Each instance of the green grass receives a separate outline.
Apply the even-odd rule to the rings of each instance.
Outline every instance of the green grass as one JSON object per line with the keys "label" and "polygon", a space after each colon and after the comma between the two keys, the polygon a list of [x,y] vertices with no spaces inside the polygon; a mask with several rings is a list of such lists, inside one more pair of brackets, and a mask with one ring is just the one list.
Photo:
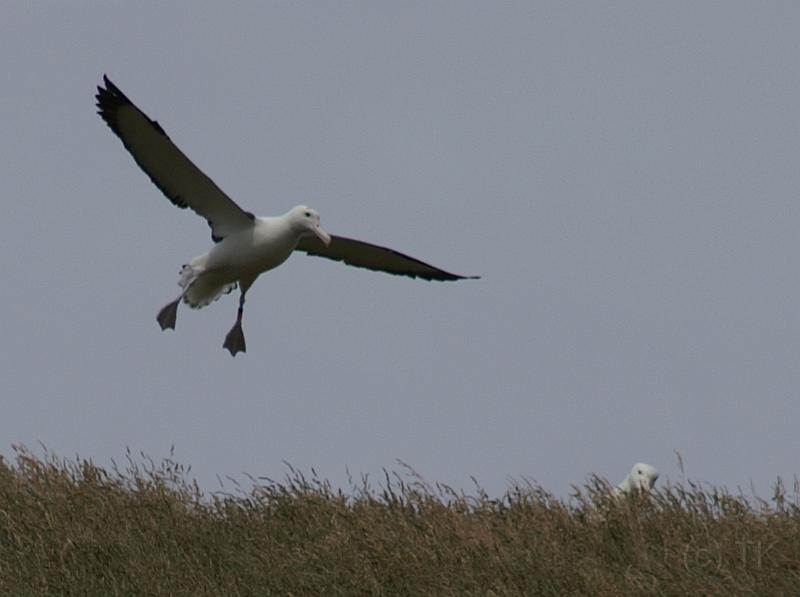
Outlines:
{"label": "green grass", "polygon": [[800,508],[779,483],[770,502],[735,496],[721,490],[679,486],[663,489],[652,497],[611,498],[603,481],[594,479],[563,501],[532,484],[515,487],[501,498],[492,499],[479,489],[471,496],[440,485],[431,486],[409,471],[387,474],[372,488],[365,478],[345,492],[332,489],[329,483],[292,470],[282,482],[260,482],[231,494],[202,494],[182,466],[169,459],[157,464],[144,458],[107,471],[83,460],[64,461],[48,454],[40,458],[18,447],[14,461],[0,460],[0,595],[700,595],[797,595],[800,590]]}

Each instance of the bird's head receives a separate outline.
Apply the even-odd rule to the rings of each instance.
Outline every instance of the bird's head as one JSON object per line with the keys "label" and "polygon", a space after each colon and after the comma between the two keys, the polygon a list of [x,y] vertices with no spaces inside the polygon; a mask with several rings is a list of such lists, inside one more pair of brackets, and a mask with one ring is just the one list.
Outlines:
{"label": "bird's head", "polygon": [[292,227],[301,232],[301,236],[313,235],[317,236],[327,247],[331,241],[331,236],[320,226],[320,216],[317,211],[309,207],[300,205],[293,208],[289,213],[289,220]]}
{"label": "bird's head", "polygon": [[638,463],[631,469],[630,477],[632,484],[637,490],[647,491],[651,490],[659,476],[657,469],[651,465],[643,463]]}

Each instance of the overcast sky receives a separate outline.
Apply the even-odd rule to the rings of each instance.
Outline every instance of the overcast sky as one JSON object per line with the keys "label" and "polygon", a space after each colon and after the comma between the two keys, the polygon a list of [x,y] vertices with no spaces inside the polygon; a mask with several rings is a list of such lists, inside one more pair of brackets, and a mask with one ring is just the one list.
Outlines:
{"label": "overcast sky", "polygon": [[[205,488],[216,488],[216,475],[283,477],[287,462],[342,484],[350,473],[377,475],[402,459],[428,479],[470,489],[472,475],[494,496],[524,476],[563,496],[593,472],[617,483],[637,460],[652,463],[671,481],[691,479],[768,495],[776,477],[798,473],[800,391],[800,6],[795,2],[692,2],[331,2],[177,3],[3,2],[0,26],[0,178],[3,188],[0,304],[2,404],[0,452],[10,456],[12,443],[43,444],[60,456],[123,461],[126,446],[160,460],[171,448]],[[221,344],[236,315],[236,294],[200,311],[180,310],[176,332],[160,332],[154,315],[176,295],[179,266],[212,245],[205,221],[167,202],[95,112],[94,92],[104,73],[161,125],[190,158],[244,208],[261,215],[277,215],[302,202],[318,209],[327,231],[386,245],[457,273],[482,275],[481,281],[430,283],[375,273],[300,254],[260,278],[249,292],[244,325],[249,351],[232,359]],[[685,478],[678,469],[676,451],[684,458]]]}

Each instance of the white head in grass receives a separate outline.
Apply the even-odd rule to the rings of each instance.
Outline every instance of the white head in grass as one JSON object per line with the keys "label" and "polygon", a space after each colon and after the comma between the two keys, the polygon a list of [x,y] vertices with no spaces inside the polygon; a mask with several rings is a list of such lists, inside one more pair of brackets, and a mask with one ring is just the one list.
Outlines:
{"label": "white head in grass", "polygon": [[630,472],[623,481],[619,483],[615,489],[615,493],[619,495],[626,494],[636,491],[647,493],[652,489],[659,475],[658,471],[654,466],[643,463],[637,463],[632,468]]}

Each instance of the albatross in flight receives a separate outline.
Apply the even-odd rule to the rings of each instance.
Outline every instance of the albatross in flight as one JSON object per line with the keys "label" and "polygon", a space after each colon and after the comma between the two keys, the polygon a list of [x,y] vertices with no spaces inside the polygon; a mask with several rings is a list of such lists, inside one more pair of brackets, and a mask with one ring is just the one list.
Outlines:
{"label": "albatross in flight", "polygon": [[174,205],[180,208],[189,208],[207,220],[215,245],[205,254],[197,257],[182,268],[179,279],[180,295],[158,312],[157,320],[162,330],[175,328],[178,304],[182,301],[193,308],[202,308],[238,287],[240,292],[236,322],[226,336],[223,346],[233,356],[246,350],[242,321],[246,293],[259,275],[282,264],[295,250],[343,262],[348,265],[426,280],[450,281],[478,277],[455,275],[388,248],[329,234],[321,228],[319,212],[305,206],[296,206],[283,215],[275,217],[257,217],[239,207],[174,144],[160,125],[145,114],[104,74],[105,89],[99,85],[96,97],[99,115],[119,138],[141,168]]}

